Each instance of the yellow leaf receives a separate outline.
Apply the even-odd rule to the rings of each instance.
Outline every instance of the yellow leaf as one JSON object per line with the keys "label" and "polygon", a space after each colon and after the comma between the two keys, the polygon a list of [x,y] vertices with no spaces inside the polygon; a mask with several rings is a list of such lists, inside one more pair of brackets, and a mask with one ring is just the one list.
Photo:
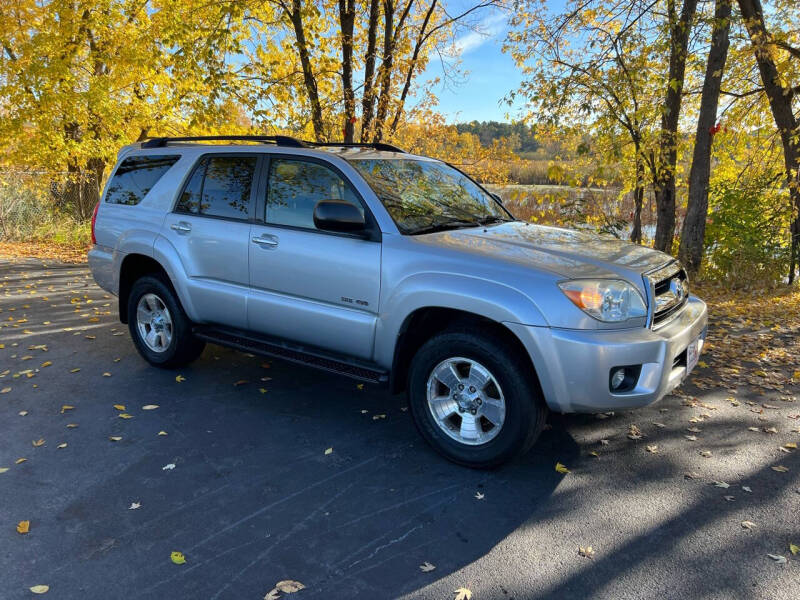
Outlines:
{"label": "yellow leaf", "polygon": [[173,551],[170,556],[173,563],[178,565],[185,564],[186,561],[184,556],[182,552],[177,551]]}
{"label": "yellow leaf", "polygon": [[243,379],[235,382],[233,385],[236,387],[243,385],[248,383],[248,380]]}
{"label": "yellow leaf", "polygon": [[71,370],[70,369],[70,373],[76,373],[80,371],[80,368],[75,368]]}
{"label": "yellow leaf", "polygon": [[45,585],[36,585],[29,588],[32,593],[37,594],[44,594],[48,592],[49,590],[49,586]]}
{"label": "yellow leaf", "polygon": [[364,388],[364,384],[362,383],[360,383],[356,386],[358,390],[363,390]]}
{"label": "yellow leaf", "polygon": [[40,440],[36,440],[32,441],[32,445],[35,447],[39,447],[43,445],[44,445],[45,441],[43,438],[38,439]]}
{"label": "yellow leaf", "polygon": [[262,395],[263,394],[267,393],[267,390],[264,388],[260,388],[259,391]]}
{"label": "yellow leaf", "polygon": [[121,441],[123,437],[119,436],[109,436],[109,440],[114,442]]}
{"label": "yellow leaf", "polygon": [[67,428],[74,428],[78,427],[78,424],[74,423],[71,423],[66,425]]}
{"label": "yellow leaf", "polygon": [[18,458],[15,462],[15,464],[20,464],[24,462],[26,462],[27,459],[25,458]]}
{"label": "yellow leaf", "polygon": [[127,413],[121,413],[117,416],[120,418],[125,419],[129,419],[133,418],[133,416]]}
{"label": "yellow leaf", "polygon": [[26,520],[24,520],[19,522],[16,529],[19,534],[26,534],[29,532],[30,526],[30,521]]}
{"label": "yellow leaf", "polygon": [[790,543],[789,548],[791,552],[793,555],[797,555],[800,551],[800,547],[792,543]]}
{"label": "yellow leaf", "polygon": [[333,450],[332,446],[331,448],[327,448],[324,453],[325,455],[329,455],[332,454]]}
{"label": "yellow leaf", "polygon": [[6,387],[1,390],[0,389],[0,393],[4,394],[8,393],[13,389],[10,387]]}
{"label": "yellow leaf", "polygon": [[566,466],[559,462],[557,462],[555,466],[555,470],[559,473],[566,474],[570,472],[570,471]]}
{"label": "yellow leaf", "polygon": [[791,442],[784,444],[784,447],[790,449],[797,449],[797,443]]}
{"label": "yellow leaf", "polygon": [[777,472],[786,472],[790,469],[782,465],[777,465],[779,466],[772,466],[771,469]]}
{"label": "yellow leaf", "polygon": [[108,372],[104,372],[102,376],[105,377],[111,377],[111,373]]}
{"label": "yellow leaf", "polygon": [[181,375],[177,375],[175,378],[175,381],[179,383],[186,381],[186,378]]}
{"label": "yellow leaf", "polygon": [[119,411],[125,411],[126,409],[125,405],[120,404],[116,404],[112,406]]}
{"label": "yellow leaf", "polygon": [[593,558],[595,553],[594,548],[593,550],[592,546],[589,546],[585,547],[579,547],[579,554],[584,557],[589,558]]}
{"label": "yellow leaf", "polygon": [[2,474],[10,470],[9,469],[8,467],[7,467],[0,467],[0,474]]}
{"label": "yellow leaf", "polygon": [[160,436],[164,436],[168,435],[167,432],[162,430],[163,431],[159,431],[158,434]]}
{"label": "yellow leaf", "polygon": [[57,446],[57,449],[61,449],[66,448],[68,444],[66,443],[62,443]]}
{"label": "yellow leaf", "polygon": [[147,404],[149,405],[144,405],[142,408],[142,410],[153,410],[159,408],[159,405],[151,404]]}
{"label": "yellow leaf", "polygon": [[454,600],[471,600],[472,596],[472,592],[468,589],[462,587],[457,589],[453,592],[455,595]]}
{"label": "yellow leaf", "polygon": [[61,414],[64,414],[66,411],[75,409],[74,408],[74,406],[70,405],[62,405],[61,410]]}
{"label": "yellow leaf", "polygon": [[45,362],[41,364],[42,369],[43,368],[48,367],[52,365],[52,362],[50,361],[45,361]]}
{"label": "yellow leaf", "polygon": [[297,592],[305,588],[305,585],[298,581],[290,580],[282,580],[275,584],[275,589],[283,593],[288,594]]}

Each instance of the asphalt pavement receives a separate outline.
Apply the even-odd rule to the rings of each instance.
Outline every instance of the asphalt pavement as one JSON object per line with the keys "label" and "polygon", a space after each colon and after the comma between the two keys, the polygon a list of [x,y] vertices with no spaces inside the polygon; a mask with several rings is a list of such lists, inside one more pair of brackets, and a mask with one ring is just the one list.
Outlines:
{"label": "asphalt pavement", "polygon": [[[456,588],[471,589],[473,599],[592,598],[800,598],[800,555],[792,556],[789,543],[800,545],[800,461],[797,450],[780,451],[779,446],[800,442],[800,401],[790,401],[798,388],[769,396],[747,388],[700,391],[689,385],[650,408],[607,415],[551,415],[549,426],[529,456],[494,471],[475,471],[450,464],[428,448],[415,431],[403,397],[338,376],[209,345],[200,359],[182,370],[157,370],[140,359],[117,315],[116,300],[95,286],[86,266],[0,259],[0,466],[0,526],[0,599],[31,598],[31,586],[48,585],[46,598],[261,599],[281,580],[297,580],[306,587],[287,598],[453,598]],[[28,534],[17,533],[19,521],[30,521]],[[172,551],[184,555],[184,565],[172,562]],[[555,463],[566,465],[568,474],[556,472]]]}

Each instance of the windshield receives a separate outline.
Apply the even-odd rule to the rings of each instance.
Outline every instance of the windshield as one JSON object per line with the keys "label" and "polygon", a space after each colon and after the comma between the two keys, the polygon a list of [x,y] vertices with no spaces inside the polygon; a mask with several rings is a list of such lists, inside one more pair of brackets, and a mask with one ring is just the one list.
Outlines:
{"label": "windshield", "polygon": [[351,163],[361,174],[385,206],[402,233],[407,234],[416,234],[511,220],[499,203],[465,175],[443,163],[433,161],[409,159],[351,159]]}

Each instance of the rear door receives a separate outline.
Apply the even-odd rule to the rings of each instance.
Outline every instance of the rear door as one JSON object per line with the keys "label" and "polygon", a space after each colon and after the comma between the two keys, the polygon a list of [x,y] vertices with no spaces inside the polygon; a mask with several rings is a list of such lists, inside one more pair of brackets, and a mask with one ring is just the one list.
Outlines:
{"label": "rear door", "polygon": [[249,290],[249,237],[255,202],[257,174],[263,157],[258,153],[205,154],[198,162],[186,183],[172,213],[167,216],[163,232],[178,252],[188,279],[187,284],[192,303],[201,321],[241,328],[247,327],[247,297]]}
{"label": "rear door", "polygon": [[343,174],[322,160],[280,154],[271,156],[268,168],[267,192],[259,205],[257,218],[252,230],[250,249],[250,271],[251,297],[248,307],[249,327],[253,330],[325,349],[366,359],[371,358],[380,290],[381,244],[379,234],[370,240],[358,235],[326,232],[316,229],[313,219],[314,207],[319,200],[342,200],[350,202],[366,213],[367,221],[377,234],[377,227],[362,200]]}

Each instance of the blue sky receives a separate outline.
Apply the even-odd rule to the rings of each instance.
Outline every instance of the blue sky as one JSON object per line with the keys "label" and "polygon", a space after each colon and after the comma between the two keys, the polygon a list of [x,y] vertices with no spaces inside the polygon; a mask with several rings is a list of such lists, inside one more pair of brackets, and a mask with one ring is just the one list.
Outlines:
{"label": "blue sky", "polygon": [[[449,122],[480,121],[508,121],[516,117],[519,107],[509,107],[501,101],[507,94],[519,86],[521,77],[510,55],[502,53],[502,44],[507,32],[506,15],[499,12],[486,12],[473,31],[462,31],[455,42],[461,57],[460,70],[467,72],[457,81],[437,84],[433,89],[440,101],[438,109],[446,115]],[[440,76],[444,81],[442,63],[438,56],[431,60],[422,78],[429,81]]]}

